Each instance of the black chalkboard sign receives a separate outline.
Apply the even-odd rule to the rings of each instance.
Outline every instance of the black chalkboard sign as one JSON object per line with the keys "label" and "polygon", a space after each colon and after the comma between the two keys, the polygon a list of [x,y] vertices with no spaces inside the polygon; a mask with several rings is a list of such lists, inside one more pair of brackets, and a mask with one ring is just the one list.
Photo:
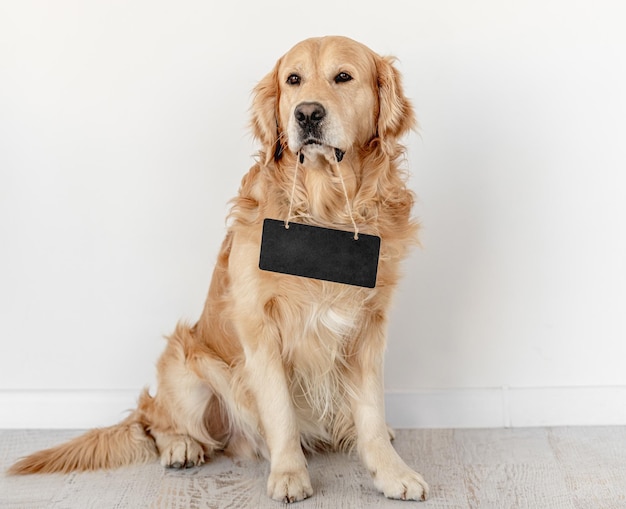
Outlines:
{"label": "black chalkboard sign", "polygon": [[268,271],[370,288],[375,288],[381,239],[377,236],[359,233],[357,241],[354,237],[354,232],[326,228],[290,222],[287,230],[284,221],[272,219],[264,219],[259,268]]}

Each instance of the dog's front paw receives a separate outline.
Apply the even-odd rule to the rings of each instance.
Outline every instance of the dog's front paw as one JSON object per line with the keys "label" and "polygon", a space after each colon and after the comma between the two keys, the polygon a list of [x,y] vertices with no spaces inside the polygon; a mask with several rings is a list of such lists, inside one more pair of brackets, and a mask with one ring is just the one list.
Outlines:
{"label": "dog's front paw", "polygon": [[268,496],[275,500],[287,503],[297,502],[305,499],[311,496],[313,492],[308,472],[305,468],[303,469],[285,472],[271,472],[268,481],[267,490]]}
{"label": "dog's front paw", "polygon": [[389,469],[384,471],[378,471],[373,474],[375,487],[384,494],[387,498],[405,500],[426,500],[428,496],[429,488],[422,476],[405,466],[393,469]]}

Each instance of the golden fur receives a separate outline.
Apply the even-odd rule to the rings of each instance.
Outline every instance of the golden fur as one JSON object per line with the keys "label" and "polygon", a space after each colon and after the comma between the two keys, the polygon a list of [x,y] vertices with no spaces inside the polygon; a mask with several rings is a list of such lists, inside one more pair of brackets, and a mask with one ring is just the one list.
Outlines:
{"label": "golden fur", "polygon": [[[158,389],[155,397],[143,392],[137,407],[122,423],[105,429],[97,429],[60,446],[28,456],[11,467],[10,474],[25,474],[108,468],[160,458],[162,465],[181,469],[201,464],[218,451],[269,458],[268,496],[289,502],[303,499],[313,494],[303,450],[357,448],[378,489],[390,498],[426,499],[428,487],[420,476],[405,465],[393,449],[384,419],[382,372],[388,310],[399,276],[399,264],[416,235],[417,225],[410,217],[414,198],[397,163],[404,150],[397,140],[415,125],[413,109],[403,93],[400,77],[390,58],[381,57],[359,43],[339,36],[305,40],[290,50],[255,88],[251,114],[253,135],[262,143],[258,161],[244,177],[231,209],[228,230],[219,255],[203,313],[194,326],[179,323],[158,363]],[[379,235],[382,239],[377,285],[370,289],[261,271],[257,268],[263,218],[287,219],[297,157],[302,158],[294,190],[291,220],[320,226],[351,230],[350,213],[337,171],[341,171],[355,221],[361,232]],[[322,106],[323,122],[297,119],[297,109],[300,104]]]}

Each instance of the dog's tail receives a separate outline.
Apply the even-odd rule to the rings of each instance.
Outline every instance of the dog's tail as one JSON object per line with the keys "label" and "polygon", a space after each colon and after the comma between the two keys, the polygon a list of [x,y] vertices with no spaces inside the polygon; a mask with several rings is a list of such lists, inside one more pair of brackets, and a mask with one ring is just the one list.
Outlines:
{"label": "dog's tail", "polygon": [[[67,473],[71,471],[82,471],[115,468],[134,463],[144,463],[155,460],[159,455],[154,440],[147,431],[148,425],[144,420],[140,411],[136,410],[123,421],[113,426],[91,430],[86,433],[58,446],[37,452],[21,459],[8,469],[7,474],[20,475],[42,473]],[[146,390],[141,396],[140,401],[149,398]]]}

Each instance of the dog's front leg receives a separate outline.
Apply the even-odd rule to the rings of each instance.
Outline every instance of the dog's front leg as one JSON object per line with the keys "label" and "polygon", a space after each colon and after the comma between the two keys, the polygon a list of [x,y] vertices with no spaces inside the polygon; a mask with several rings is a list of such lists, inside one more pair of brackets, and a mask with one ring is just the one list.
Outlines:
{"label": "dog's front leg", "polygon": [[384,324],[370,326],[364,333],[367,337],[363,341],[363,345],[358,354],[358,368],[355,373],[354,378],[356,393],[352,402],[352,408],[357,434],[357,445],[359,453],[366,467],[372,475],[376,488],[389,498],[407,500],[425,500],[428,495],[428,486],[421,475],[409,468],[396,452],[390,441],[390,434],[385,421],[384,408],[383,373],[383,354],[385,342]]}
{"label": "dog's front leg", "polygon": [[[296,417],[279,349],[277,332],[269,325],[263,325],[257,332],[253,346],[246,347],[246,371],[249,383],[249,387],[255,398],[265,438],[270,454],[271,467],[267,487],[268,495],[273,499],[289,503],[305,499],[313,493],[304,455],[302,450]],[[259,330],[263,331],[258,335]]]}

